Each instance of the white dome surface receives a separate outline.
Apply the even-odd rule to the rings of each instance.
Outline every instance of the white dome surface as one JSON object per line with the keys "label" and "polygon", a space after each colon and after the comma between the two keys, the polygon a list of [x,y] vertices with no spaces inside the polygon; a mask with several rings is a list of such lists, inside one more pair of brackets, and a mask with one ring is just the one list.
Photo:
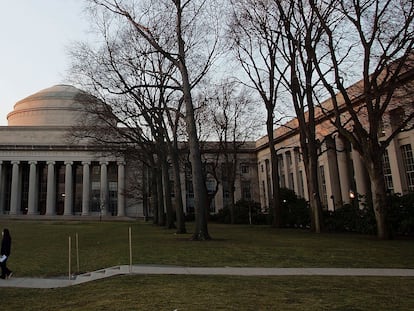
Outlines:
{"label": "white dome surface", "polygon": [[92,96],[81,90],[69,85],[56,85],[33,94],[17,102],[14,106],[14,110],[7,115],[8,125],[11,126],[74,126],[78,124],[80,118],[86,110],[88,103],[91,103]]}

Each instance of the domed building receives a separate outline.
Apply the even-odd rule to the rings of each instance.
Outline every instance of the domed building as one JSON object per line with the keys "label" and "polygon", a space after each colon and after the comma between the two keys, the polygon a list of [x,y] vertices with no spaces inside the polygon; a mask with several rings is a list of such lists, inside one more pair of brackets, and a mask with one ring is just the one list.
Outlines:
{"label": "domed building", "polygon": [[100,102],[96,98],[70,85],[56,85],[31,95],[17,102],[7,117],[8,125],[0,128],[0,214],[18,215],[22,214],[51,216],[58,215],[102,215],[125,216],[125,161],[120,155],[115,156],[101,151],[85,142],[75,142],[69,138],[71,129],[87,118],[89,106]]}
{"label": "domed building", "polygon": [[55,86],[42,90],[19,101],[15,105],[13,111],[8,114],[7,118],[9,126],[75,126],[79,120],[79,115],[85,110],[84,107],[88,102],[80,101],[88,95],[84,92],[70,85],[55,85]]}

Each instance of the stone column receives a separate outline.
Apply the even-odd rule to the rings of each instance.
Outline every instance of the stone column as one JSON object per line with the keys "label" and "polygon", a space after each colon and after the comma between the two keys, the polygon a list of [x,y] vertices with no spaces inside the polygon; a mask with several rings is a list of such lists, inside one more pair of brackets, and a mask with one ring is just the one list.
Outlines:
{"label": "stone column", "polygon": [[329,172],[326,178],[327,193],[329,197],[328,200],[328,209],[331,210],[341,207],[343,202],[342,198],[341,183],[341,176],[339,170],[336,142],[334,137],[326,137],[326,141],[325,141],[327,149],[326,154],[326,158]]}
{"label": "stone column", "polygon": [[100,163],[101,167],[100,186],[100,203],[101,213],[102,215],[106,215],[108,211],[108,200],[109,196],[108,191],[108,183],[107,168],[108,162],[102,161]]}
{"label": "stone column", "polygon": [[363,163],[359,154],[357,151],[353,150],[352,153],[352,159],[354,167],[354,176],[356,185],[356,189],[352,189],[355,191],[356,190],[359,195],[363,195],[364,196],[368,193],[367,182],[367,173]]}
{"label": "stone column", "polygon": [[73,162],[69,161],[65,161],[65,188],[64,209],[64,215],[67,216],[72,215],[73,210],[72,206],[73,198],[73,193],[72,168]]}
{"label": "stone column", "polygon": [[293,179],[294,189],[291,190],[294,190],[296,194],[299,194],[300,192],[299,188],[298,173],[298,164],[299,166],[298,160],[298,156],[299,152],[300,152],[298,148],[294,148],[293,150],[292,148],[292,163]]}
{"label": "stone column", "polygon": [[90,197],[90,162],[82,162],[83,168],[83,183],[82,204],[82,215],[85,216],[89,215]]}
{"label": "stone column", "polygon": [[337,152],[337,156],[338,170],[339,178],[341,193],[342,203],[346,204],[350,203],[349,191],[351,190],[350,176],[349,171],[350,173],[350,167],[348,151],[344,143],[343,139],[339,137],[335,137],[335,144]]}
{"label": "stone column", "polygon": [[37,169],[37,161],[29,161],[30,168],[29,173],[29,182],[28,203],[28,210],[27,215],[32,215],[37,214],[36,209],[36,201],[37,183],[36,179]]}
{"label": "stone column", "polygon": [[20,184],[19,177],[19,166],[20,162],[18,161],[13,161],[11,162],[12,166],[12,177],[11,188],[10,209],[10,215],[16,215],[18,210],[19,197],[19,182]]}
{"label": "stone column", "polygon": [[[283,168],[284,182],[283,180],[284,185],[285,188],[289,188],[289,178],[290,166],[286,152],[283,152],[282,155],[283,162],[284,164]],[[283,185],[283,184],[281,185],[282,187]]]}
{"label": "stone column", "polygon": [[47,163],[48,167],[47,172],[47,188],[46,209],[46,215],[55,215],[56,196],[55,185],[56,181],[55,180],[55,166],[54,168],[55,162],[53,161],[48,161]]}
{"label": "stone column", "polygon": [[117,216],[125,216],[125,167],[125,163],[123,162],[118,162],[118,185],[117,194],[118,212]]}

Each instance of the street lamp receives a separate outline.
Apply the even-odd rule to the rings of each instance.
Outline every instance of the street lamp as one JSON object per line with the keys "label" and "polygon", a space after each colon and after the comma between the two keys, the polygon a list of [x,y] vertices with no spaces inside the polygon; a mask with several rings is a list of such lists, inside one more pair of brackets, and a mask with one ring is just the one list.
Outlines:
{"label": "street lamp", "polygon": [[349,191],[349,198],[351,199],[351,203],[354,208],[356,207],[356,203],[355,198],[356,198],[356,194],[351,188]]}

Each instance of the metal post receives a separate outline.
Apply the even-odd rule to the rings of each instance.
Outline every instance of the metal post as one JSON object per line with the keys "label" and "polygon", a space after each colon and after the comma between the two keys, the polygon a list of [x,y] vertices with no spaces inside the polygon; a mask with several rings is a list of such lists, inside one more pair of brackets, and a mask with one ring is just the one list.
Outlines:
{"label": "metal post", "polygon": [[129,227],[129,245],[130,261],[129,271],[131,274],[132,270],[132,240],[131,231],[131,227]]}
{"label": "metal post", "polygon": [[79,248],[78,233],[76,233],[76,249],[77,265],[77,273],[79,274],[80,269],[79,260]]}
{"label": "metal post", "polygon": [[70,281],[71,277],[71,238],[69,235],[68,242],[68,258],[69,256],[68,261],[68,277]]}

